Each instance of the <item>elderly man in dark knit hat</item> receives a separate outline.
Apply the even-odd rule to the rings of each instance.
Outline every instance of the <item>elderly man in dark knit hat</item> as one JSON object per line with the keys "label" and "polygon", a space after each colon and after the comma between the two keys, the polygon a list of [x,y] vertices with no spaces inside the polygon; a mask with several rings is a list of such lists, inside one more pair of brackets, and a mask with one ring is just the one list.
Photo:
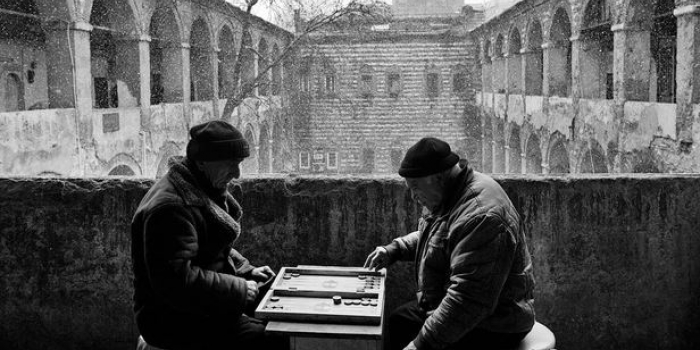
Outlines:
{"label": "elderly man in dark knit hat", "polygon": [[507,349],[518,345],[534,325],[533,290],[534,282],[530,255],[527,248],[519,215],[501,186],[491,178],[473,170],[454,153],[446,142],[435,138],[423,138],[410,148],[401,163],[399,174],[404,178],[413,198],[425,208],[424,215],[419,221],[418,230],[393,240],[390,244],[376,248],[368,257],[364,267],[380,269],[400,260],[415,260],[417,287],[417,299],[400,307],[391,314],[388,324],[389,349]]}
{"label": "elderly man in dark knit hat", "polygon": [[148,345],[170,350],[185,349],[233,349],[278,347],[284,340],[266,337],[263,323],[243,313],[254,308],[258,295],[258,283],[270,280],[275,274],[268,266],[254,267],[232,246],[241,233],[240,219],[242,214],[241,206],[227,191],[227,184],[240,176],[239,164],[250,154],[249,145],[237,129],[224,121],[211,121],[191,128],[186,157],[174,162],[166,175],[151,188],[142,200],[132,221],[132,255],[134,278],[134,309],[138,329]]}

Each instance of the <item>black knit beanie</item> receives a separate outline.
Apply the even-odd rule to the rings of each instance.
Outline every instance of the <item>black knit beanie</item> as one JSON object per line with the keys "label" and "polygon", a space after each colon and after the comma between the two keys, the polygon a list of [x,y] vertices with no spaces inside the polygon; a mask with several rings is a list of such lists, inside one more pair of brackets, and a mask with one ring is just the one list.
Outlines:
{"label": "black knit beanie", "polygon": [[456,153],[452,152],[448,143],[433,137],[426,137],[417,142],[416,144],[409,148],[401,163],[399,171],[399,175],[405,178],[414,178],[423,177],[439,173],[453,166],[458,163],[459,157]]}
{"label": "black knit beanie", "polygon": [[187,146],[187,156],[190,160],[197,161],[217,161],[248,157],[250,152],[248,143],[240,132],[235,127],[228,123],[220,120],[216,120],[193,126],[190,130],[190,134],[191,138]]}

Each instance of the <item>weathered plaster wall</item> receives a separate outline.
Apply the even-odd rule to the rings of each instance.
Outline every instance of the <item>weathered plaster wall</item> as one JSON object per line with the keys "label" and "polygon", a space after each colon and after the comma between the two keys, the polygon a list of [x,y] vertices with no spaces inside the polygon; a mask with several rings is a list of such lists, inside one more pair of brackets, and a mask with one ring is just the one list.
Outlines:
{"label": "weathered plaster wall", "polygon": [[[700,176],[607,176],[593,177],[498,177],[522,214],[534,260],[537,318],[555,332],[560,349],[691,349],[700,347],[700,278],[700,238],[696,231],[700,223],[700,206],[694,199],[700,195]],[[0,223],[0,349],[133,349],[137,332],[131,318],[130,252],[129,224],[133,211],[150,184],[150,180],[74,180],[0,179]],[[247,179],[233,189],[244,205],[244,235],[237,244],[253,262],[270,264],[274,269],[297,264],[360,265],[373,247],[387,242],[393,237],[413,229],[418,212],[398,177],[279,177]],[[412,298],[413,281],[409,265],[391,267],[388,287],[390,308]]]}

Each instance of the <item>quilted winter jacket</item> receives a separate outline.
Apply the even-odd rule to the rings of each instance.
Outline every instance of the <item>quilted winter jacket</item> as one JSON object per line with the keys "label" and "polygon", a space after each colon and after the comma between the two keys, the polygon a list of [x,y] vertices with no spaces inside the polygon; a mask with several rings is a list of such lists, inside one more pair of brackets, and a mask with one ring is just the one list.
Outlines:
{"label": "quilted winter jacket", "polygon": [[415,260],[418,304],[429,315],[414,343],[418,349],[442,349],[457,341],[470,330],[478,328],[494,332],[513,333],[528,332],[534,324],[533,290],[534,284],[531,261],[519,215],[504,191],[492,178],[472,170],[465,165],[458,177],[447,187],[448,196],[436,213],[422,217],[417,231],[396,239],[385,247],[394,260]]}
{"label": "quilted winter jacket", "polygon": [[240,234],[241,207],[231,195],[226,193],[225,205],[218,205],[199,187],[185,160],[174,164],[166,175],[151,188],[142,200],[136,212],[131,225],[133,270],[134,274],[134,310],[138,328],[142,335],[150,345],[169,349],[196,348],[202,336],[213,323],[234,322],[240,317],[246,306],[246,294],[247,288],[245,279],[254,267],[231,246]]}

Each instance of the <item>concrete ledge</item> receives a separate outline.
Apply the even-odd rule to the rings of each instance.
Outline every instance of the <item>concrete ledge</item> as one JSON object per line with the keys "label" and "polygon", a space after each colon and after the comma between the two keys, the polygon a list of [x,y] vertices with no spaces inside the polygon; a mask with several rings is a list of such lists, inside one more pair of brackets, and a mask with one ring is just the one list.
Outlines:
{"label": "concrete ledge", "polygon": [[[700,238],[696,230],[700,225],[700,176],[646,175],[548,176],[497,176],[522,215],[535,265],[537,318],[557,335],[558,349],[688,349],[700,347]],[[0,179],[0,311],[0,349],[134,349],[137,333],[131,317],[131,286],[129,225],[133,211],[153,181],[133,179],[13,179]],[[281,176],[246,179],[232,188],[244,206],[244,235],[236,244],[252,262],[269,264],[274,268],[297,264],[360,265],[372,248],[414,228],[420,210],[410,199],[401,178],[390,176],[364,177],[301,177]],[[413,279],[409,263],[389,269],[390,309],[413,297]]]}

